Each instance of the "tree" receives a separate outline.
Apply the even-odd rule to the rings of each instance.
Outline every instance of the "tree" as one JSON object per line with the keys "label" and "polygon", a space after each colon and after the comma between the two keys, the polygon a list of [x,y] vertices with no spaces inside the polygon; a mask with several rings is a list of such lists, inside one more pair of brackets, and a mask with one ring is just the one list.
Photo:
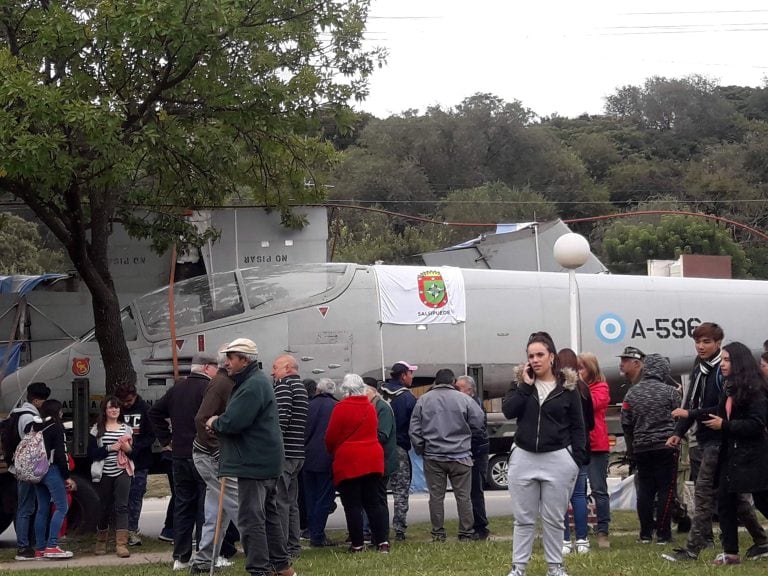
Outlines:
{"label": "tree", "polygon": [[33,275],[65,271],[67,266],[66,259],[63,254],[44,247],[37,227],[20,217],[7,213],[0,213],[0,275]]}
{"label": "tree", "polygon": [[750,264],[742,247],[734,241],[730,233],[724,226],[695,217],[667,215],[652,219],[643,223],[632,224],[622,221],[616,222],[607,229],[603,237],[601,249],[601,259],[613,273],[634,274],[643,274],[646,270],[646,260],[651,259],[676,259],[682,254],[728,255],[732,256],[732,270],[734,277],[743,277],[747,275]]}
{"label": "tree", "polygon": [[107,387],[136,379],[122,332],[118,302],[108,264],[110,226],[120,220],[134,237],[151,237],[158,252],[177,241],[182,245],[202,241],[182,217],[186,209],[222,202],[228,195],[245,196],[281,210],[285,224],[301,225],[288,210],[291,202],[320,200],[323,177],[334,157],[331,145],[319,139],[319,111],[338,110],[338,118],[346,118],[346,102],[365,97],[367,77],[384,54],[361,46],[369,1],[319,2],[312,0],[137,0],[132,2],[92,0],[2,0],[0,12],[0,189],[22,199],[59,240],[92,294],[96,336],[105,365]]}

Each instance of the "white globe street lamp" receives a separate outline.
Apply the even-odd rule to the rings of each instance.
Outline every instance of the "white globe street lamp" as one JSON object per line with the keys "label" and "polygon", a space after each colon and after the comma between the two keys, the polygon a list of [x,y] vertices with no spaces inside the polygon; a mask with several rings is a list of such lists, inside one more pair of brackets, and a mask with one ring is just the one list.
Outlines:
{"label": "white globe street lamp", "polygon": [[569,298],[570,320],[570,346],[573,351],[578,354],[580,337],[579,331],[580,323],[578,292],[575,274],[575,270],[586,263],[591,252],[588,241],[581,235],[574,233],[569,233],[558,238],[553,247],[553,256],[561,266],[568,269],[569,275]]}

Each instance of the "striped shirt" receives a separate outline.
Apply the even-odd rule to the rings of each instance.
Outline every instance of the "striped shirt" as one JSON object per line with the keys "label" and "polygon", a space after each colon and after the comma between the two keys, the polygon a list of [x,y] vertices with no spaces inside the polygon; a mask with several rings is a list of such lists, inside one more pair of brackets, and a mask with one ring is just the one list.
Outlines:
{"label": "striped shirt", "polygon": [[102,446],[108,449],[107,455],[104,460],[104,464],[102,474],[104,476],[116,477],[125,472],[124,470],[118,466],[117,459],[118,452],[109,450],[108,447],[112,445],[125,435],[127,433],[125,424],[119,430],[111,431],[107,430],[101,438]]}
{"label": "striped shirt", "polygon": [[308,407],[308,396],[302,381],[298,375],[289,375],[275,382],[274,390],[279,416],[279,423],[283,437],[285,458],[303,459],[305,455],[305,431]]}

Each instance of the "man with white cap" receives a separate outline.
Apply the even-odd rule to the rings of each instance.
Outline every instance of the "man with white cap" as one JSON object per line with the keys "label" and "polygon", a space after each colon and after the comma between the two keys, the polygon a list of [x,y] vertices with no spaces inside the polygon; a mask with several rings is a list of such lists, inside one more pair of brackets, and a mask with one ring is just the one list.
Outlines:
{"label": "man with white cap", "polygon": [[275,574],[279,576],[295,576],[288,553],[276,501],[277,482],[282,472],[284,450],[277,405],[272,384],[258,367],[256,343],[246,338],[237,338],[222,349],[227,358],[225,366],[234,383],[231,397],[223,414],[209,418],[205,425],[220,438],[220,476],[238,478],[238,521],[245,558],[245,569],[252,576],[263,576]]}
{"label": "man with white cap", "polygon": [[411,446],[409,434],[409,427],[413,410],[416,403],[416,399],[409,389],[413,381],[413,373],[418,370],[418,366],[400,360],[393,365],[390,372],[390,378],[382,385],[381,390],[382,397],[390,403],[395,417],[398,460],[398,468],[392,475],[390,479],[390,487],[393,493],[394,504],[393,525],[395,532],[395,539],[399,541],[405,540],[407,526],[406,519],[409,506],[408,500],[410,489],[412,471],[409,453]]}
{"label": "man with white cap", "polygon": [[618,357],[620,358],[619,366],[621,373],[629,380],[630,384],[634,384],[639,381],[643,368],[643,363],[646,355],[638,348],[631,346],[627,346]]}

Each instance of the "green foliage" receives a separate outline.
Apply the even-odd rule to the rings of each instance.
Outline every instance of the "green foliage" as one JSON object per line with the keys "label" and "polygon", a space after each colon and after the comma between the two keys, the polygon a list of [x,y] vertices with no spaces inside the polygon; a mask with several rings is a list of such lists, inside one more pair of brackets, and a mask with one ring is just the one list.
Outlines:
{"label": "green foliage", "polygon": [[614,273],[641,274],[646,273],[646,259],[676,259],[682,254],[731,255],[732,261],[732,272],[734,277],[743,278],[748,274],[750,264],[742,247],[734,241],[730,233],[725,227],[702,219],[692,217],[667,215],[656,218],[646,219],[643,223],[631,224],[623,220],[610,225],[602,238],[601,255],[604,264]]}
{"label": "green foliage", "polygon": [[[511,188],[500,181],[471,189],[457,190],[450,193],[441,205],[438,218],[446,222],[479,223],[491,224],[550,220],[558,217],[557,206],[539,194],[527,188]],[[492,232],[494,228],[484,227],[464,227],[452,229],[452,243],[461,242],[483,233]]]}
{"label": "green foliage", "polygon": [[221,203],[232,196],[279,209],[283,222],[292,227],[303,223],[289,212],[291,204],[316,202],[324,198],[324,180],[337,157],[331,143],[321,139],[321,112],[349,125],[348,102],[365,97],[367,78],[384,54],[362,45],[370,0],[323,2],[312,0],[196,0],[131,0],[18,0],[1,4],[0,25],[0,192],[8,192],[25,202],[61,242],[93,296],[96,332],[110,385],[135,378],[119,321],[118,302],[109,270],[108,245],[112,222],[119,220],[133,236],[151,237],[153,247],[161,252],[173,243],[198,243],[206,240],[183,217],[187,210]]}
{"label": "green foliage", "polygon": [[0,275],[33,275],[66,271],[67,265],[66,259],[62,253],[44,247],[37,226],[17,216],[7,213],[0,213]]}
{"label": "green foliage", "polygon": [[331,228],[332,236],[332,260],[338,262],[352,262],[370,264],[380,261],[387,264],[416,264],[421,262],[417,255],[421,253],[438,249],[446,245],[448,241],[448,232],[436,224],[429,224],[418,227],[397,219],[393,220],[382,214],[374,214],[363,215],[351,214],[345,218],[339,217],[332,222]]}

